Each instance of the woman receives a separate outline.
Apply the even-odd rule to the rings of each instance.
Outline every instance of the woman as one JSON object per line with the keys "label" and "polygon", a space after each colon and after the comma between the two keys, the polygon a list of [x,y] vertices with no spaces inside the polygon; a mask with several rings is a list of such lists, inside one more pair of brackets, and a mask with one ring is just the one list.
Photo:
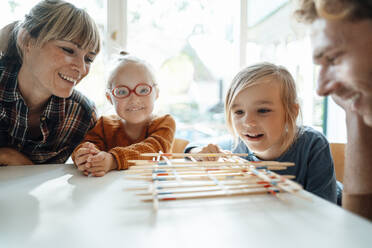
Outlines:
{"label": "woman", "polygon": [[[83,10],[77,8],[71,4],[60,0],[43,0],[33,7],[23,22],[18,22],[7,27],[10,31],[7,36],[8,42],[6,46],[2,46],[3,50],[0,60],[0,164],[7,165],[53,163],[64,163],[83,138],[87,131],[95,125],[96,117],[94,106],[89,100],[73,88],[89,73],[90,66],[100,49],[100,39],[98,30],[92,18]],[[0,40],[4,39],[4,34]]]}

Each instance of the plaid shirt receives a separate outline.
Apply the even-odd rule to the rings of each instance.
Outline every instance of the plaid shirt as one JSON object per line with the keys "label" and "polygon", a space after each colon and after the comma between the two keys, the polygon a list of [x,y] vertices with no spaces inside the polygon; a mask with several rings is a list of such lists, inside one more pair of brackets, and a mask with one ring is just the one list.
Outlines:
{"label": "plaid shirt", "polygon": [[25,155],[35,163],[64,163],[68,158],[76,146],[81,142],[85,135],[95,124],[97,120],[94,104],[80,93],[74,90],[71,96],[67,98],[51,97],[46,107],[40,117],[40,127],[42,135],[39,140],[34,140],[29,137],[28,124],[28,108],[24,100],[17,87],[18,82],[17,78],[20,67],[20,65],[0,58],[0,147],[9,147],[17,150]]}

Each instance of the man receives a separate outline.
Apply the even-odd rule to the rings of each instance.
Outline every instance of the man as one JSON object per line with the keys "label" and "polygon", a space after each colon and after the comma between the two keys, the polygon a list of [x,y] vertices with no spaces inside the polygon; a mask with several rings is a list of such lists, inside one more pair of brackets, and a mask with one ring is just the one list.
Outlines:
{"label": "man", "polygon": [[300,0],[300,6],[296,13],[300,20],[311,24],[311,37],[313,45],[313,52],[314,62],[320,66],[320,72],[317,93],[324,96],[329,95],[346,111],[347,141],[345,164],[344,181],[343,207],[353,212],[372,220],[372,0]]}

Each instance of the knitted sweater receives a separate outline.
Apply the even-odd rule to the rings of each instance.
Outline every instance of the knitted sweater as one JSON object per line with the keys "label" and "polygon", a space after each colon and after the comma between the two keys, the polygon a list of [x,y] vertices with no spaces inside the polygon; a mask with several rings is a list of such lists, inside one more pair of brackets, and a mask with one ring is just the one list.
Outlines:
{"label": "knitted sweater", "polygon": [[74,151],[71,158],[75,161],[75,155],[77,150],[81,147],[84,142],[92,142],[99,150],[108,152],[112,154],[116,160],[118,166],[117,169],[120,170],[127,169],[129,166],[128,160],[148,159],[139,155],[142,153],[152,153],[161,151],[166,153],[170,152],[174,137],[175,129],[175,121],[170,115],[166,115],[159,117],[154,117],[144,129],[138,139],[132,140],[127,136],[123,122],[118,116],[114,115],[110,116],[104,116],[99,119],[95,127],[89,131],[83,141]]}

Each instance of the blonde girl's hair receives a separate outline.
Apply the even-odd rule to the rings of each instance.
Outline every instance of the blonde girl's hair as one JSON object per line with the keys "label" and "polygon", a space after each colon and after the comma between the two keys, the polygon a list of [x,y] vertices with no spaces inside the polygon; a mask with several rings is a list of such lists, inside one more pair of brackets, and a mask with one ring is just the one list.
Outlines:
{"label": "blonde girl's hair", "polygon": [[298,131],[296,122],[299,114],[298,100],[295,81],[289,72],[286,68],[269,63],[260,63],[245,68],[238,73],[234,78],[228,90],[225,100],[225,116],[228,129],[234,136],[236,140],[235,144],[238,145],[238,136],[232,122],[232,106],[238,94],[244,90],[250,87],[267,81],[267,79],[271,80],[280,84],[280,94],[285,113],[286,132],[284,134],[284,142],[282,145],[287,148],[294,142]]}
{"label": "blonde girl's hair", "polygon": [[[99,31],[94,21],[85,10],[76,7],[70,3],[60,0],[43,0],[33,7],[25,17],[24,22],[17,22],[12,31],[9,38],[7,49],[4,55],[9,58],[15,58],[22,62],[22,44],[18,44],[17,37],[19,38],[20,42],[25,42],[28,38],[32,38],[35,45],[41,47],[47,42],[53,40],[64,40],[73,42],[83,49],[88,49],[96,53],[99,53],[101,45]],[[25,30],[27,35],[21,35]]]}
{"label": "blonde girl's hair", "polygon": [[146,69],[147,72],[149,77],[151,78],[153,85],[158,90],[158,86],[156,80],[155,73],[153,68],[149,63],[144,60],[132,55],[125,51],[121,51],[120,50],[119,55],[115,55],[114,60],[113,70],[109,73],[107,83],[107,90],[111,90],[112,88],[112,79],[115,75],[118,72],[116,72],[119,68],[129,64],[133,64],[137,65],[142,66]]}

